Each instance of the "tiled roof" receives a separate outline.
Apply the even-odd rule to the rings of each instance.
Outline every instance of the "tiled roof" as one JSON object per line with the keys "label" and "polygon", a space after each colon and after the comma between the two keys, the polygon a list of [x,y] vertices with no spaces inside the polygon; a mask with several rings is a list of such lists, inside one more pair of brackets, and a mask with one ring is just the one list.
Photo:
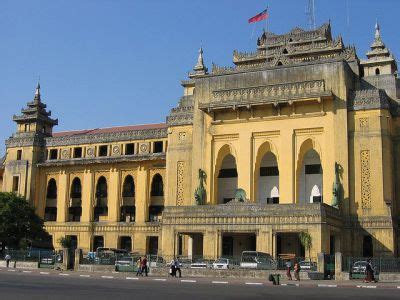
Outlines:
{"label": "tiled roof", "polygon": [[100,128],[83,130],[68,131],[58,132],[53,133],[53,137],[62,137],[71,136],[88,135],[92,134],[111,133],[131,131],[142,130],[167,128],[167,124],[165,123],[159,123],[157,124],[148,124],[138,125],[120,126],[104,128]]}

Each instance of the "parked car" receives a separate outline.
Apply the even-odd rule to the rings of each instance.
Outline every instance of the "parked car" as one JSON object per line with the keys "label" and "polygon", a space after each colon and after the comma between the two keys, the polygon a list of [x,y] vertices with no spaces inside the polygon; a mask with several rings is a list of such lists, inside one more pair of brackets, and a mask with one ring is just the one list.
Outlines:
{"label": "parked car", "polygon": [[303,271],[316,271],[317,269],[317,264],[315,262],[307,261],[301,261],[299,262],[300,270]]}
{"label": "parked car", "polygon": [[266,253],[255,251],[243,251],[242,254],[240,265],[241,268],[256,269],[276,269],[277,265],[276,261],[275,261],[271,255]]}
{"label": "parked car", "polygon": [[219,258],[213,262],[212,267],[214,269],[228,269],[232,268],[232,265],[230,264],[230,260],[226,258]]}
{"label": "parked car", "polygon": [[356,261],[353,265],[351,269],[351,273],[354,274],[365,274],[366,270],[366,267],[368,263],[367,261]]}
{"label": "parked car", "polygon": [[190,268],[197,269],[202,269],[207,268],[209,267],[209,263],[205,261],[197,261],[199,262],[195,262],[191,263],[191,264]]}
{"label": "parked car", "polygon": [[149,267],[158,267],[164,265],[166,263],[163,257],[155,255],[149,255],[148,258],[149,263]]}

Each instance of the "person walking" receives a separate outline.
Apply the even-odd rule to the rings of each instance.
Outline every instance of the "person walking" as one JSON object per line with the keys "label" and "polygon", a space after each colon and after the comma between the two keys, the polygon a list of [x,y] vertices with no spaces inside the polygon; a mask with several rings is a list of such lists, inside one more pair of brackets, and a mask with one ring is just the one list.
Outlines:
{"label": "person walking", "polygon": [[366,267],[366,276],[364,280],[364,282],[377,282],[374,276],[374,271],[372,266],[371,259],[369,259],[367,264]]}
{"label": "person walking", "polygon": [[142,267],[142,259],[140,256],[139,258],[136,262],[137,271],[136,276],[142,275],[141,269]]}
{"label": "person walking", "polygon": [[176,272],[180,273],[179,274],[179,278],[181,278],[181,274],[180,263],[178,259],[176,257],[174,261],[175,272],[175,276],[176,276]]}
{"label": "person walking", "polygon": [[143,277],[143,273],[144,271],[146,278],[148,275],[147,261],[148,261],[146,256],[144,256],[141,262],[141,272]]}
{"label": "person walking", "polygon": [[11,258],[10,254],[6,254],[5,258],[6,262],[6,267],[9,268],[9,263],[10,265]]}
{"label": "person walking", "polygon": [[291,269],[292,264],[291,263],[290,259],[288,259],[285,265],[286,265],[286,269],[287,269],[286,275],[288,280],[292,280]]}
{"label": "person walking", "polygon": [[173,258],[170,263],[170,272],[169,272],[172,277],[176,277],[175,261]]}
{"label": "person walking", "polygon": [[300,267],[298,263],[296,262],[294,266],[294,276],[296,281],[300,281],[299,273],[300,271]]}

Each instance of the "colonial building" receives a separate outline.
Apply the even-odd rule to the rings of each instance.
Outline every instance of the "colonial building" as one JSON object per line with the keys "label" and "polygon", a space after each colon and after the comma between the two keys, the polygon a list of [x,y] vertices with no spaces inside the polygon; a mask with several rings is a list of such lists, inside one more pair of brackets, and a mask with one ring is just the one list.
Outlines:
{"label": "colonial building", "polygon": [[399,243],[400,182],[399,137],[400,132],[399,85],[396,62],[381,38],[380,27],[376,24],[374,40],[365,60],[359,60],[355,47],[346,47],[340,37],[332,38],[331,27],[329,23],[308,32],[297,27],[283,36],[265,32],[260,36],[254,53],[233,52],[233,67],[213,66],[209,73],[203,62],[203,50],[200,49],[198,60],[188,79],[182,81],[183,95],[164,123],[62,132],[53,132],[53,127],[59,123],[46,108],[38,86],[33,100],[14,119],[18,130],[6,141],[7,151],[3,165],[2,190],[16,192],[35,205],[38,214],[45,219],[46,228],[53,238],[54,247],[59,247],[57,240],[63,236],[71,236],[78,247],[87,252],[100,246],[126,248],[132,251],[170,256],[178,254],[211,258],[240,255],[243,250],[257,250],[277,256],[281,254],[307,255],[299,242],[298,233],[307,231],[312,237],[311,255],[341,251],[347,256],[398,255]]}

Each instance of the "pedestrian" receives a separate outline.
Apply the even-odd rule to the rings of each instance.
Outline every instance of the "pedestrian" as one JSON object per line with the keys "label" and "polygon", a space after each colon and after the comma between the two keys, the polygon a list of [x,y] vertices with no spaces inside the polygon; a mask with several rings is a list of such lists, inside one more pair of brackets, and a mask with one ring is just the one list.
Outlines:
{"label": "pedestrian", "polygon": [[11,260],[11,256],[8,254],[7,253],[5,257],[6,263],[7,268],[9,268],[9,265]]}
{"label": "pedestrian", "polygon": [[142,259],[140,256],[139,258],[136,262],[137,271],[136,276],[142,275],[141,269],[142,265]]}
{"label": "pedestrian", "polygon": [[366,276],[364,280],[364,282],[376,282],[376,280],[374,276],[374,271],[372,266],[371,259],[369,259],[367,264],[366,267]]}
{"label": "pedestrian", "polygon": [[175,261],[173,258],[170,263],[170,268],[169,273],[172,277],[176,277],[176,274]]}
{"label": "pedestrian", "polygon": [[286,275],[288,280],[292,280],[291,269],[292,264],[291,263],[290,259],[288,259],[285,265],[286,265],[286,269],[287,269]]}
{"label": "pedestrian", "polygon": [[148,257],[144,256],[141,262],[141,272],[143,277],[143,273],[144,271],[146,278],[148,275],[147,260],[147,258]]}
{"label": "pedestrian", "polygon": [[179,274],[179,278],[181,278],[181,274],[180,263],[178,259],[176,257],[174,261],[175,272],[175,276],[176,276],[176,272],[180,273]]}
{"label": "pedestrian", "polygon": [[300,281],[299,273],[300,271],[300,267],[298,263],[296,262],[294,266],[294,276],[296,281]]}

